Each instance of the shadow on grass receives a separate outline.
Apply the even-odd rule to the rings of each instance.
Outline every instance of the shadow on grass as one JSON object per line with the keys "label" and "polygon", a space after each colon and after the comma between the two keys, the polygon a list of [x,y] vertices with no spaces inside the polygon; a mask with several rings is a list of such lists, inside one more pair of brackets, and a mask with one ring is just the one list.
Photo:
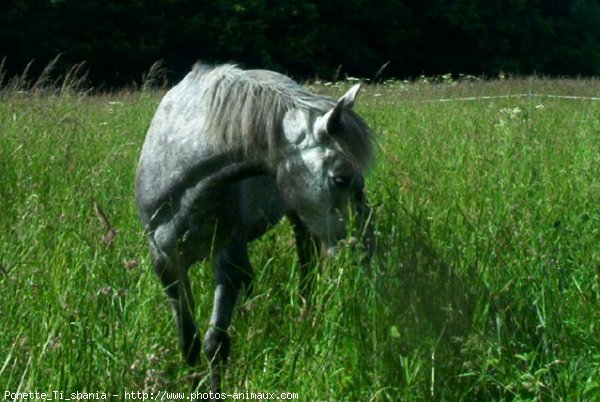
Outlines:
{"label": "shadow on grass", "polygon": [[[379,355],[397,378],[402,378],[401,386],[422,398],[434,400],[495,400],[516,397],[510,381],[512,371],[519,365],[513,357],[536,351],[543,358],[532,363],[531,371],[541,367],[554,357],[548,355],[548,339],[540,323],[539,313],[524,295],[532,283],[514,277],[501,286],[488,283],[490,267],[476,258],[467,258],[460,253],[458,240],[454,240],[457,249],[445,245],[454,243],[451,234],[437,247],[430,220],[424,213],[404,210],[402,215],[405,227],[387,238],[380,246],[380,260],[388,263],[381,265],[381,279],[378,285],[379,291],[388,305],[387,322],[394,323],[394,328]],[[535,397],[536,393],[525,390],[521,395]],[[472,243],[462,247],[475,247]],[[443,228],[449,233],[453,228]]]}

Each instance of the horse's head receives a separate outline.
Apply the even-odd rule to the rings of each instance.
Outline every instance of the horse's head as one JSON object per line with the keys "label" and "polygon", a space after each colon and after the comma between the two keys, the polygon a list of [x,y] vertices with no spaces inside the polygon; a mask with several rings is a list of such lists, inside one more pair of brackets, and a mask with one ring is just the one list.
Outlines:
{"label": "horse's head", "polygon": [[303,109],[293,109],[286,113],[283,123],[283,130],[288,144],[286,156],[278,166],[277,175],[277,184],[283,198],[290,208],[296,212],[308,228],[322,243],[329,254],[334,253],[335,247],[347,234],[349,222],[352,216],[356,217],[357,228],[364,228],[364,238],[367,251],[371,251],[372,231],[369,224],[370,212],[364,192],[364,171],[371,158],[371,134],[368,128],[352,110],[359,85],[355,85],[328,111],[315,116]]}

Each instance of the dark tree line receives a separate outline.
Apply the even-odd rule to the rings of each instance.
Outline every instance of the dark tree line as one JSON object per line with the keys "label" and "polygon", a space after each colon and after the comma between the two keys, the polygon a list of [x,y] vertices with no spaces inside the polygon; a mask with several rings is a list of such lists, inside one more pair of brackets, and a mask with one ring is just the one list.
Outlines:
{"label": "dark tree line", "polygon": [[371,78],[385,62],[391,61],[384,74],[398,77],[458,73],[494,76],[501,71],[520,74],[575,75],[600,75],[600,0],[319,0],[1,0],[0,5],[0,58],[4,58],[9,75],[21,72],[27,63],[35,58],[34,69],[40,69],[58,54],[63,67],[85,61],[93,82],[114,85],[128,84],[140,78],[154,61],[164,60],[172,78],[179,78],[199,59],[210,63],[233,61],[248,67],[272,68],[298,77],[332,77],[341,65],[344,73]]}

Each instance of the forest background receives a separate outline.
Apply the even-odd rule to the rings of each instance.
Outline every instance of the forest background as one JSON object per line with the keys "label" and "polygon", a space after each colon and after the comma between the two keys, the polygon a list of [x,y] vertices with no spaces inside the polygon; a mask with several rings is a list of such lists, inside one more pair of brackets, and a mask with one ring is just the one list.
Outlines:
{"label": "forest background", "polygon": [[138,82],[153,63],[162,60],[170,82],[178,81],[198,59],[206,63],[235,62],[249,68],[269,68],[288,74],[298,79],[321,78],[329,80],[348,75],[372,79],[384,64],[389,62],[380,77],[415,78],[421,75],[464,74],[493,77],[503,74],[558,76],[600,76],[600,0],[409,0],[397,1],[375,0],[226,0],[3,0],[0,4],[0,60],[4,60],[5,79],[23,72],[30,62],[28,73],[35,78],[57,55],[61,56],[56,67],[68,67],[84,61],[90,82],[97,88],[114,88]]}

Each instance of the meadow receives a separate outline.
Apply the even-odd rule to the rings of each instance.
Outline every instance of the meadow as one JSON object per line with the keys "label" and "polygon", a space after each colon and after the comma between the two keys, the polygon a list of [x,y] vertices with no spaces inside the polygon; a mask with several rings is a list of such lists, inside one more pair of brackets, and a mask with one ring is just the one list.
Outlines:
{"label": "meadow", "polygon": [[[377,161],[367,179],[368,194],[375,213],[378,249],[371,264],[362,267],[354,251],[346,248],[336,260],[321,262],[309,311],[305,311],[298,289],[298,269],[290,226],[284,222],[251,246],[251,258],[256,270],[254,295],[237,308],[231,330],[233,345],[223,389],[228,392],[294,392],[303,401],[600,401],[600,101],[545,96],[596,96],[600,91],[600,80],[528,78],[454,81],[448,78],[439,80],[396,81],[364,86],[355,107],[377,134]],[[18,88],[13,85],[0,92],[0,392],[62,392],[65,398],[74,392],[105,392],[123,399],[125,391],[189,392],[191,380],[206,373],[206,361],[195,372],[186,368],[180,356],[173,319],[164,293],[152,271],[144,233],[138,219],[133,196],[135,167],[145,133],[164,89],[126,90],[109,94],[85,94],[73,89]],[[213,276],[210,260],[196,265],[191,272],[200,328],[206,330],[213,293]],[[313,91],[339,96],[351,83],[311,83]]]}

